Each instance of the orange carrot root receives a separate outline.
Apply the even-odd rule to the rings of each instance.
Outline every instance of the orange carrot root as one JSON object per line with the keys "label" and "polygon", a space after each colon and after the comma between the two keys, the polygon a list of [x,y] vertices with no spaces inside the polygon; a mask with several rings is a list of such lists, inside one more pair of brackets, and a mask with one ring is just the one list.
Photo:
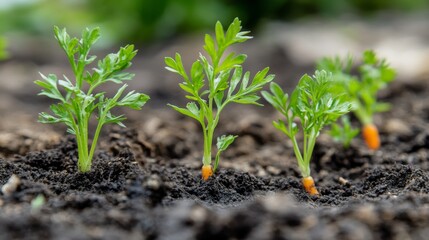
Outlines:
{"label": "orange carrot root", "polygon": [[373,150],[377,150],[380,146],[380,139],[377,127],[373,124],[371,123],[363,126],[362,131],[363,136],[364,140],[367,145],[369,149]]}
{"label": "orange carrot root", "polygon": [[213,174],[213,170],[211,165],[203,165],[202,170],[202,179],[205,181],[207,181],[209,177],[211,177]]}
{"label": "orange carrot root", "polygon": [[315,184],[314,179],[310,176],[308,177],[306,177],[302,178],[302,183],[304,187],[304,188],[307,192],[309,194],[312,196],[317,196],[320,194],[315,186]]}

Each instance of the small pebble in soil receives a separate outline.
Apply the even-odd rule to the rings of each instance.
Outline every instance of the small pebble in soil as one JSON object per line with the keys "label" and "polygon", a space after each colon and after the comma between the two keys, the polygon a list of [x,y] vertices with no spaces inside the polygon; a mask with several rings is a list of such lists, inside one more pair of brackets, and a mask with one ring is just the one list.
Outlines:
{"label": "small pebble in soil", "polygon": [[143,184],[143,186],[149,189],[154,190],[158,190],[160,188],[161,184],[161,180],[159,176],[160,175],[152,174]]}
{"label": "small pebble in soil", "polygon": [[389,119],[384,127],[384,130],[389,134],[395,134],[404,135],[406,136],[412,134],[412,131],[409,125],[408,125],[403,121],[399,119]]}
{"label": "small pebble in soil", "polygon": [[338,180],[340,184],[345,185],[350,185],[348,180],[344,179],[343,177],[339,177]]}
{"label": "small pebble in soil", "polygon": [[6,184],[3,185],[1,189],[3,194],[6,196],[10,196],[11,195],[16,191],[19,186],[21,182],[19,177],[17,175],[13,174],[9,179]]}
{"label": "small pebble in soil", "polygon": [[278,167],[268,166],[266,169],[270,174],[275,175],[279,175],[281,173],[281,169],[277,168]]}

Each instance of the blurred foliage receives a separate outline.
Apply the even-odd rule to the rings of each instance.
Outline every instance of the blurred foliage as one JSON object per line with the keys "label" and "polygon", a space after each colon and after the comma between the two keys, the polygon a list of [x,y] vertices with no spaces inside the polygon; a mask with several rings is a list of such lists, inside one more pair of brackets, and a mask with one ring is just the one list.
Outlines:
{"label": "blurred foliage", "polygon": [[207,0],[203,1],[197,0],[163,0],[151,1],[147,0],[135,1],[124,1],[118,5],[116,0],[94,0],[90,2],[89,7],[97,10],[94,14],[97,21],[102,23],[113,30],[121,36],[130,39],[147,41],[147,40],[167,38],[179,33],[188,32],[213,26],[217,20],[226,21],[234,18],[233,12],[220,1],[212,0]]}
{"label": "blurred foliage", "polygon": [[129,0],[125,1],[103,0],[16,0],[15,3],[10,2],[6,4],[0,2],[0,33],[21,31],[32,34],[51,34],[53,24],[66,27],[73,33],[77,33],[84,27],[100,26],[111,41],[151,41],[168,38],[183,33],[211,28],[216,21],[229,22],[236,17],[242,19],[245,29],[252,29],[257,27],[260,23],[270,19],[281,20],[293,20],[301,18],[317,16],[335,18],[345,14],[362,16],[366,16],[383,11],[399,11],[403,12],[429,9],[429,0],[352,0],[348,1],[340,0],[273,0],[269,1],[255,0],[250,3],[246,0],[159,0],[155,1],[145,0]]}
{"label": "blurred foliage", "polygon": [[92,12],[87,8],[87,4],[80,1],[66,1],[44,0],[40,0],[38,1],[30,1],[26,4],[18,4],[9,6],[2,9],[0,7],[0,32],[24,32],[32,34],[45,34],[48,30],[51,36],[53,24],[67,25],[72,28],[76,28],[93,24],[95,19]]}
{"label": "blurred foliage", "polygon": [[6,45],[6,41],[5,39],[0,37],[0,60],[7,58]]}

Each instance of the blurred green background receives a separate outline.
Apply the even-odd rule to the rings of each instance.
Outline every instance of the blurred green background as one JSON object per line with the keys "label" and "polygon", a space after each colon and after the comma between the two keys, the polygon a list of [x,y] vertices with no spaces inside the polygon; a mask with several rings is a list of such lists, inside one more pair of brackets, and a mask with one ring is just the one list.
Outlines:
{"label": "blurred green background", "polygon": [[[52,36],[52,25],[66,27],[72,34],[80,32],[82,28],[87,27],[100,26],[103,31],[105,47],[118,43],[129,42],[150,44],[156,41],[164,41],[181,34],[209,29],[211,29],[217,19],[226,24],[237,16],[242,20],[246,29],[255,30],[266,22],[276,20],[291,21],[314,17],[336,19],[346,16],[352,16],[368,18],[381,12],[396,13],[407,13],[419,11],[427,11],[429,7],[429,0],[321,0],[273,0],[269,1],[257,0],[252,1],[238,0],[128,0],[121,1],[112,0],[0,0],[0,36],[19,35],[24,34]],[[0,47],[3,45],[0,39]]]}

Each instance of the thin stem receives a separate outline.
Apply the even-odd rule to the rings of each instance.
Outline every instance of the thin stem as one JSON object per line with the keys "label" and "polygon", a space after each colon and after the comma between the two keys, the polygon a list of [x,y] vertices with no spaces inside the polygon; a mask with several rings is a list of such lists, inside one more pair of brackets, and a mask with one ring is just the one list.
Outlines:
{"label": "thin stem", "polygon": [[76,137],[80,139],[80,146],[78,146],[78,151],[81,152],[78,161],[79,170],[82,172],[87,172],[90,170],[91,164],[91,159],[88,159],[88,124],[89,120],[87,114],[84,114],[80,115],[77,121],[78,121],[78,126],[80,130],[76,133]]}
{"label": "thin stem", "polygon": [[302,176],[305,177],[309,176],[309,172],[308,172],[306,167],[305,166],[305,162],[301,154],[301,152],[299,148],[299,146],[296,140],[295,136],[294,136],[290,139],[292,140],[294,152],[296,157],[298,161],[298,165],[301,171]]}
{"label": "thin stem", "polygon": [[370,113],[365,111],[364,108],[361,103],[358,103],[358,105],[354,111],[353,112],[355,115],[363,125],[369,124],[372,123],[372,118]]}
{"label": "thin stem", "polygon": [[82,81],[83,71],[84,66],[82,66],[81,62],[79,59],[77,67],[76,80],[76,84],[78,89],[81,89],[82,87]]}
{"label": "thin stem", "polygon": [[[210,148],[211,146],[207,144],[212,144],[208,141],[207,130],[207,126],[205,121],[205,117],[202,117],[199,121],[201,125],[203,133],[204,145],[203,160],[202,158],[203,165],[210,165],[211,163],[211,150]],[[209,111],[205,102],[200,98],[199,100],[197,100],[200,106],[200,111],[207,112]]]}
{"label": "thin stem", "polygon": [[203,129],[204,137],[204,154],[202,162],[203,160],[203,165],[210,165],[211,163],[211,150],[212,138],[209,134],[209,130],[207,129]]}
{"label": "thin stem", "polygon": [[307,156],[306,152],[307,152],[308,135],[304,133],[303,136],[304,134],[303,139],[303,153],[304,163],[306,166],[306,154]]}
{"label": "thin stem", "polygon": [[90,86],[90,87],[87,93],[88,96],[91,95],[92,91],[95,91],[93,90],[104,82],[101,81],[99,81],[97,82]]}
{"label": "thin stem", "polygon": [[76,131],[76,136],[78,148],[78,168],[80,172],[88,172],[86,164],[87,162],[87,156],[85,152],[85,150],[87,147],[86,145],[85,147],[85,142],[82,136],[81,129],[78,129],[77,133]]}
{"label": "thin stem", "polygon": [[83,173],[85,169],[84,165],[86,165],[87,159],[86,159],[88,155],[87,152],[88,150],[87,141],[85,138],[86,134],[84,133],[88,131],[88,130],[85,126],[84,122],[85,116],[81,116],[80,109],[74,109],[77,113],[77,118],[78,130],[76,133],[76,137],[78,140],[78,150],[79,154],[78,163],[79,170]]}
{"label": "thin stem", "polygon": [[305,151],[304,154],[305,167],[307,168],[307,172],[309,176],[310,174],[310,163],[312,155],[316,141],[317,133],[316,131],[312,130],[309,136],[309,142],[307,148],[303,151]]}
{"label": "thin stem", "polygon": [[204,151],[203,164],[206,165],[210,165],[211,163],[211,151],[213,139],[214,131],[216,127],[219,120],[219,115],[220,111],[217,112],[215,117],[213,120],[213,114],[211,110],[212,110],[212,101],[209,101],[209,116],[207,116],[207,124],[206,128],[203,120],[201,124],[203,128],[204,140]]}
{"label": "thin stem", "polygon": [[87,114],[85,114],[81,123],[82,127],[82,135],[83,135],[82,139],[84,142],[84,148],[83,148],[86,155],[87,157],[88,155],[88,121],[89,121],[86,115]]}
{"label": "thin stem", "polygon": [[221,151],[218,151],[216,154],[214,167],[213,168],[213,173],[215,173],[219,164],[220,159],[220,155]]}
{"label": "thin stem", "polygon": [[211,150],[210,152],[211,145],[210,141],[208,139],[207,128],[204,119],[201,121],[200,121],[202,128],[203,131],[204,145],[203,160],[202,158],[203,165],[210,165],[211,163]]}
{"label": "thin stem", "polygon": [[88,158],[90,165],[91,165],[93,157],[96,147],[98,140],[99,134],[100,136],[101,129],[104,124],[104,120],[105,116],[101,117],[100,117],[96,130],[94,136],[91,146],[91,147]]}

